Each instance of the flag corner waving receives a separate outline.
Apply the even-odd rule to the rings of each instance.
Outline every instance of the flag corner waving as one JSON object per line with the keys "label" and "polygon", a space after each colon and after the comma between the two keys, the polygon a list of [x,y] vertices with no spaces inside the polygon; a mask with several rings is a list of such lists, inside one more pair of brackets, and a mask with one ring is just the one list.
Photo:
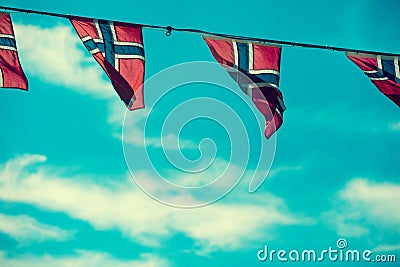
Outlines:
{"label": "flag corner waving", "polygon": [[10,15],[7,13],[0,13],[0,88],[13,88],[25,90],[28,90],[28,82],[20,63],[17,51],[16,41],[12,23]]}
{"label": "flag corner waving", "polygon": [[400,80],[399,57],[395,56],[388,56],[376,54],[360,54],[347,52],[346,56],[354,63],[369,77],[371,81],[378,89],[381,92],[398,106],[400,107]]}
{"label": "flag corner waving", "polygon": [[141,25],[118,22],[96,19],[70,16],[69,19],[84,45],[108,76],[116,92],[129,110],[144,108],[144,96],[143,89],[145,65],[144,49]]}

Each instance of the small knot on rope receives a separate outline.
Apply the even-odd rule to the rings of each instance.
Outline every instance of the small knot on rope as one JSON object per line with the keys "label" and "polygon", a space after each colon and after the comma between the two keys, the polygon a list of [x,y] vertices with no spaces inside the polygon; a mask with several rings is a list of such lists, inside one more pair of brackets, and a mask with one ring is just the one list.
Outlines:
{"label": "small knot on rope", "polygon": [[171,36],[173,28],[171,26],[167,26],[166,29],[166,36]]}

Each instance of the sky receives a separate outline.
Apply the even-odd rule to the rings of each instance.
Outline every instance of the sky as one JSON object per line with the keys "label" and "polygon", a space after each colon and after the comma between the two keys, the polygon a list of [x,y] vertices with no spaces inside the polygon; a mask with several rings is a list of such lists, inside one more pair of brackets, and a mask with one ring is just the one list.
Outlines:
{"label": "sky", "polygon": [[[65,19],[21,13],[12,13],[20,61],[29,81],[29,92],[9,88],[0,90],[0,214],[0,266],[10,267],[75,266],[126,266],[151,267],[212,266],[321,265],[315,262],[281,262],[277,258],[260,261],[256,254],[263,249],[292,251],[338,249],[337,240],[345,239],[350,250],[371,250],[374,255],[396,255],[397,262],[371,262],[370,265],[397,266],[400,259],[400,190],[397,150],[400,144],[400,109],[378,91],[363,73],[341,52],[293,47],[282,47],[280,88],[287,108],[282,126],[269,142],[259,136],[260,114],[214,59],[200,35],[174,32],[168,38],[163,31],[143,29],[146,56],[145,109],[128,113],[101,69],[85,49],[69,22]],[[254,1],[250,3],[239,1],[219,2],[206,0],[201,2],[153,1],[40,1],[0,1],[0,5],[120,21],[198,29],[222,33],[386,52],[399,53],[397,29],[400,4],[396,1]],[[235,188],[219,200],[213,198],[214,189],[191,195],[165,196],[173,202],[190,204],[212,199],[218,201],[196,208],[181,208],[163,204],[144,192],[142,182],[150,192],[166,192],[161,177],[181,186],[207,185],[221,177]],[[257,191],[250,194],[247,187],[254,174],[263,177],[268,172],[267,178]],[[322,264],[329,266],[356,265],[361,263],[331,261],[326,258]],[[166,93],[168,86],[175,83],[180,85]],[[226,84],[231,90],[224,89],[218,83]]]}

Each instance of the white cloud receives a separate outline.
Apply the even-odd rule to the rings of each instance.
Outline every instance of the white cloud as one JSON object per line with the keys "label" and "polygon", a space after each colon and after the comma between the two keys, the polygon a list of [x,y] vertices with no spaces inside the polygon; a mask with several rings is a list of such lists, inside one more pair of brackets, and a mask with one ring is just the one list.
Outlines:
{"label": "white cloud", "polygon": [[363,236],[367,236],[370,232],[369,228],[364,226],[360,224],[361,219],[361,215],[359,212],[355,211],[350,212],[345,210],[340,211],[333,210],[326,212],[322,215],[323,219],[329,227],[336,230],[338,236],[353,237],[357,238]]}
{"label": "white cloud", "polygon": [[240,203],[218,202],[212,205],[196,209],[179,209],[166,206],[155,201],[147,196],[132,184],[122,183],[111,188],[91,182],[89,177],[72,177],[56,175],[51,167],[38,166],[34,172],[28,165],[37,162],[45,161],[45,157],[37,155],[26,155],[7,162],[0,172],[0,199],[13,202],[25,203],[49,210],[68,213],[71,217],[89,222],[96,229],[117,229],[131,239],[140,243],[151,246],[156,246],[175,233],[180,232],[195,240],[201,250],[206,251],[219,249],[228,250],[246,247],[253,242],[258,242],[267,238],[272,239],[277,226],[310,224],[310,220],[289,211],[283,200],[271,194],[264,194],[258,198],[248,194],[245,190]]}
{"label": "white cloud", "polygon": [[400,213],[398,212],[400,207],[400,184],[396,184],[387,182],[372,182],[367,179],[355,178],[347,183],[345,187],[340,191],[337,197],[336,204],[334,209],[323,214],[323,217],[327,223],[337,231],[340,236],[357,237],[368,235],[372,226],[382,230],[393,230],[400,234]]}
{"label": "white cloud", "polygon": [[[114,126],[117,130],[121,131],[123,123],[124,123],[125,113],[127,112],[127,108],[121,102],[119,106],[115,101],[110,101],[108,107],[108,114],[107,121],[109,125]],[[130,111],[130,112],[134,112],[136,116],[136,117],[141,118],[137,120],[144,119],[147,114],[143,114],[143,109],[139,109],[141,110]]]}
{"label": "white cloud", "polygon": [[141,147],[145,146],[148,147],[162,148],[168,150],[177,150],[179,145],[180,149],[198,149],[199,145],[189,140],[181,140],[174,134],[170,133],[162,136],[162,140],[158,138],[150,137],[144,138],[144,133],[143,131],[145,123],[150,111],[149,109],[144,109],[132,111],[127,111],[126,108],[113,104],[109,109],[108,123],[120,130],[123,125],[123,135],[117,132],[113,136],[120,139],[122,138],[125,144]]}
{"label": "white cloud", "polygon": [[393,123],[389,124],[389,129],[392,131],[400,131],[400,122],[395,122],[397,123]]}
{"label": "white cloud", "polygon": [[304,161],[301,165],[297,165],[291,166],[292,165],[283,166],[279,166],[272,169],[271,170],[268,175],[269,179],[273,178],[286,173],[288,172],[297,171],[301,171],[303,167],[305,164],[305,162]]}
{"label": "white cloud", "polygon": [[123,260],[115,258],[108,254],[104,253],[88,251],[77,251],[77,255],[65,256],[67,255],[61,256],[44,255],[42,256],[24,255],[16,257],[7,257],[5,252],[0,251],[0,266],[15,267],[46,267],[50,266],[65,267],[71,267],[69,266],[80,267],[94,266],[99,267],[133,267],[131,266],[140,267],[161,267],[159,266],[167,267],[171,265],[165,260],[146,254],[141,255],[139,259],[135,260]]}
{"label": "white cloud", "polygon": [[400,207],[400,184],[397,184],[385,182],[378,183],[370,181],[366,179],[354,179],[348,183],[344,189],[340,193],[340,198],[350,204],[354,209],[359,209],[363,216],[376,225],[395,226],[400,232],[400,213],[398,212]]}
{"label": "white cloud", "polygon": [[67,240],[72,237],[73,233],[69,231],[63,230],[55,226],[40,223],[35,219],[31,217],[24,215],[20,215],[16,216],[1,214],[0,212],[0,231],[10,236],[15,239],[21,243],[28,243],[33,241],[40,242],[48,240],[53,240],[62,241]]}
{"label": "white cloud", "polygon": [[382,244],[384,245],[380,245],[373,249],[372,251],[377,252],[387,252],[396,251],[400,251],[400,244],[390,245],[386,244]]}
{"label": "white cloud", "polygon": [[[279,226],[298,224],[306,224],[305,220],[293,216],[282,211],[281,207],[277,207],[273,205],[265,204],[265,206],[250,204],[237,204],[225,205],[216,203],[197,212],[193,212],[188,216],[182,216],[178,215],[175,220],[191,238],[198,240],[198,244],[202,246],[207,251],[211,251],[216,249],[233,250],[240,248],[244,248],[256,241],[260,241],[267,237],[270,240],[276,238],[273,228]],[[266,198],[266,202],[275,200]]]}
{"label": "white cloud", "polygon": [[32,75],[50,84],[65,86],[71,88],[80,93],[86,93],[98,98],[109,98],[115,96],[111,83],[106,79],[101,68],[89,53],[85,49],[77,34],[74,31],[72,26],[58,26],[50,28],[44,28],[34,25],[30,25],[14,24],[15,31],[21,63],[27,74]]}

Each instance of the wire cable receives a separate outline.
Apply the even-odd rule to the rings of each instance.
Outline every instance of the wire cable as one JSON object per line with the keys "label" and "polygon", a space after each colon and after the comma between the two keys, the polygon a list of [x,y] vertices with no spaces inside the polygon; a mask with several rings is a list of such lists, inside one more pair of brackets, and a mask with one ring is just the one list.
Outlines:
{"label": "wire cable", "polygon": [[[327,50],[343,52],[348,52],[360,54],[370,54],[387,56],[394,57],[400,57],[400,54],[373,51],[369,50],[363,50],[347,48],[324,45],[313,44],[296,42],[276,40],[260,38],[243,36],[227,34],[211,32],[198,29],[186,28],[175,28],[171,26],[162,26],[156,25],[142,24],[127,22],[123,22],[130,24],[139,25],[144,28],[154,29],[165,30],[167,37],[171,35],[173,31],[189,33],[193,33],[203,35],[207,35],[224,38],[235,39],[244,41],[257,42],[257,43],[270,44],[282,45],[298,47],[311,48]],[[64,18],[68,19],[77,16],[50,12],[25,9],[2,6],[0,6],[0,9],[17,12],[23,13],[44,15],[48,16]]]}

